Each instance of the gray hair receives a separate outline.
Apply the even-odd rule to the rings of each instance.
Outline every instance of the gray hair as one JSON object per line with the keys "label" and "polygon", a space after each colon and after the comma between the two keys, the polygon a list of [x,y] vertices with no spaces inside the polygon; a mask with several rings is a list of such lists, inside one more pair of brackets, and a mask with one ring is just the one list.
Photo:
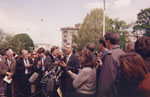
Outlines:
{"label": "gray hair", "polygon": [[28,51],[26,50],[22,50],[21,53],[24,54],[24,53],[28,53]]}
{"label": "gray hair", "polygon": [[10,54],[14,54],[13,53],[12,49],[10,49],[6,51],[6,55]]}

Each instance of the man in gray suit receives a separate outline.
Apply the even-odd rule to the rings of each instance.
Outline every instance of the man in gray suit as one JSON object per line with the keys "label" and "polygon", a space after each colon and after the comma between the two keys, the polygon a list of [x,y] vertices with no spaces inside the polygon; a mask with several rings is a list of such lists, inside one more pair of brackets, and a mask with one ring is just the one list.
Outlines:
{"label": "man in gray suit", "polygon": [[[0,81],[1,85],[6,86],[4,87],[6,91],[5,94],[7,97],[13,97],[14,95],[14,87],[13,80],[10,84],[8,83],[4,83],[3,79],[6,75],[8,78],[8,79],[12,79],[15,71],[16,63],[16,62],[13,56],[13,51],[10,49],[6,51],[6,57],[1,60],[0,63]],[[7,85],[4,85],[5,84]]]}

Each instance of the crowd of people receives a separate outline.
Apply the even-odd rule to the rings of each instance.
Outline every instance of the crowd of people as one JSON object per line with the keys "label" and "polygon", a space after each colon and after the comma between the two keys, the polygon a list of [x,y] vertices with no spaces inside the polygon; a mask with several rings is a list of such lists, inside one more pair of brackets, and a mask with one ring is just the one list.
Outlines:
{"label": "crowd of people", "polygon": [[121,49],[120,44],[119,46],[120,40],[120,36],[115,32],[107,32],[104,37],[99,40],[98,48],[100,52],[97,52],[94,44],[89,42],[81,52],[77,52],[70,44],[65,44],[64,52],[59,48],[57,46],[53,46],[50,51],[47,51],[43,48],[39,48],[38,51],[34,51],[30,52],[24,49],[20,51],[20,55],[16,56],[11,48],[7,49],[4,56],[0,55],[0,95],[3,95],[7,97],[150,97],[150,41],[150,37],[144,36],[140,37],[134,44],[130,42],[126,44],[125,50]]}

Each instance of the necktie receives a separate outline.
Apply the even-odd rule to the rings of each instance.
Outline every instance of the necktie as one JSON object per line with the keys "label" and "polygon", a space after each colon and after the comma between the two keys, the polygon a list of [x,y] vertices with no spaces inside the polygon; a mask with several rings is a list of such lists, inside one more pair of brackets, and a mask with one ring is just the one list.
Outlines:
{"label": "necktie", "polygon": [[66,64],[67,64],[69,60],[69,56],[70,55],[66,56]]}
{"label": "necktie", "polygon": [[[29,65],[28,59],[25,59],[25,65]],[[29,72],[27,67],[25,70],[25,74],[28,74]]]}
{"label": "necktie", "polygon": [[42,71],[45,71],[44,60],[44,56],[41,61],[43,62],[41,62],[42,64]]}
{"label": "necktie", "polygon": [[26,58],[25,61],[27,65],[28,63],[27,59]]}
{"label": "necktie", "polygon": [[11,60],[9,59],[7,59],[8,66],[8,70],[10,73],[10,70]]}

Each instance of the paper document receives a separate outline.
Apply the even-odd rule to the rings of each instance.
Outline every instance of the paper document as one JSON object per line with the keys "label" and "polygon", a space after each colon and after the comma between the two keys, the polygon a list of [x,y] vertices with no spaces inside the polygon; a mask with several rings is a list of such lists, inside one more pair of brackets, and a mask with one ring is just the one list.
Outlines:
{"label": "paper document", "polygon": [[13,78],[9,79],[8,80],[8,76],[5,76],[3,80],[9,84],[11,83],[12,79]]}

